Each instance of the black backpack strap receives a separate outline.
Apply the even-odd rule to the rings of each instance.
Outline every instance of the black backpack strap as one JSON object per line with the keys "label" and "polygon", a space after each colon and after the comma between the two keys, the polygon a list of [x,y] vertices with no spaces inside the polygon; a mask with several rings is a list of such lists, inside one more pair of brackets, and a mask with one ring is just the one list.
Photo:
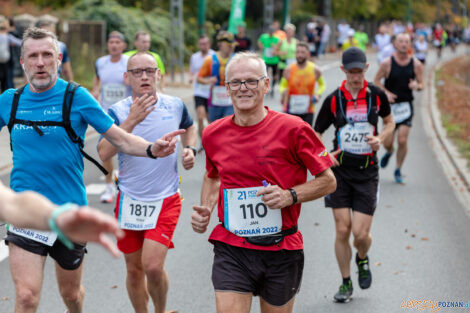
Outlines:
{"label": "black backpack strap", "polygon": [[88,154],[84,150],[84,143],[82,139],[78,136],[76,134],[71,125],[70,116],[73,99],[75,92],[80,85],[74,82],[69,82],[67,86],[66,91],[64,95],[63,106],[63,118],[64,128],[69,137],[74,143],[78,144],[81,154],[88,160],[97,166],[100,170],[102,172],[107,176],[108,172],[101,164]]}
{"label": "black backpack strap", "polygon": [[10,134],[10,148],[12,152],[12,144],[11,133],[16,120],[16,114],[19,102],[19,100],[20,96],[24,89],[26,85],[25,85],[15,91],[14,95],[10,114],[10,118],[7,126]]}

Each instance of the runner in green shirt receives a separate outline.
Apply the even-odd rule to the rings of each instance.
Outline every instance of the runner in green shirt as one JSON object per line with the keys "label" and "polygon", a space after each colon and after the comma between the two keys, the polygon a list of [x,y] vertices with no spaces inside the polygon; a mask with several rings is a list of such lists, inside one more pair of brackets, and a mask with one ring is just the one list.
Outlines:
{"label": "runner in green shirt", "polygon": [[156,53],[149,50],[150,49],[151,41],[150,34],[146,32],[142,31],[138,31],[135,35],[134,42],[135,50],[128,51],[123,54],[130,57],[135,54],[139,51],[145,51],[153,55],[156,60],[158,68],[160,69],[161,74],[161,78],[159,88],[160,92],[163,88],[164,84],[164,80],[165,68],[162,60],[160,56]]}
{"label": "runner in green shirt", "polygon": [[286,38],[282,42],[280,48],[280,58],[281,60],[279,64],[280,73],[280,77],[282,78],[284,69],[289,65],[296,62],[296,57],[297,39],[293,36],[295,36],[296,27],[292,24],[289,23],[284,26],[284,29],[286,33]]}
{"label": "runner in green shirt", "polygon": [[279,38],[274,36],[274,30],[271,26],[269,29],[269,33],[262,34],[258,40],[258,45],[262,53],[263,60],[265,61],[269,75],[269,68],[271,68],[272,77],[271,96],[274,97],[274,88],[273,88],[277,81],[276,77],[278,73],[277,74],[278,65],[280,61],[279,52],[280,47],[282,42]]}
{"label": "runner in green shirt", "polygon": [[365,52],[366,51],[366,47],[369,41],[369,39],[367,33],[364,32],[364,25],[360,25],[358,30],[356,31],[354,35],[354,39],[356,39],[359,44],[359,46],[358,47]]}

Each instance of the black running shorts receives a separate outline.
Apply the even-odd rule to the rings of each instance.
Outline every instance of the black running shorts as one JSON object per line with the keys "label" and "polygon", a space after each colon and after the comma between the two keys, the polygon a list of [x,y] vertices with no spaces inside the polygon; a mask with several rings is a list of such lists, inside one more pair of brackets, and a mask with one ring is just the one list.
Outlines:
{"label": "black running shorts", "polygon": [[[378,202],[379,178],[378,169],[376,168],[367,169],[367,176],[360,170],[347,170],[347,172],[337,166],[332,169],[336,178],[337,184],[336,191],[330,194],[325,197],[325,206],[335,209],[336,208],[350,208],[354,211],[360,212],[372,216],[374,213]],[[356,171],[354,178],[352,172]],[[360,179],[362,175],[364,179]]]}
{"label": "black running shorts", "polygon": [[271,305],[276,306],[283,306],[293,299],[300,289],[304,263],[304,255],[303,250],[290,250],[268,251],[249,249],[232,246],[222,242],[216,241],[214,244],[214,260],[212,272],[212,279],[215,291],[228,291],[240,293],[251,293],[255,296],[259,295],[264,300]]}
{"label": "black running shorts", "polygon": [[197,109],[200,106],[204,106],[207,113],[208,105],[208,99],[205,98],[200,96],[194,96],[195,106]]}
{"label": "black running shorts", "polygon": [[80,266],[84,258],[84,255],[87,251],[85,246],[74,243],[74,249],[70,250],[65,246],[64,246],[60,240],[56,240],[52,247],[21,236],[8,232],[4,242],[7,244],[11,243],[29,252],[43,256],[47,256],[49,254],[58,264],[62,268],[66,270],[75,270]]}

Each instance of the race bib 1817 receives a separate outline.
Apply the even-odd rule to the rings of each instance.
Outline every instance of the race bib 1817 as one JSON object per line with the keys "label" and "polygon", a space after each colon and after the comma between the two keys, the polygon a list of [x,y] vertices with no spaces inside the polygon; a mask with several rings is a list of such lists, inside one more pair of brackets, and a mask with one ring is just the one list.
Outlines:
{"label": "race bib 1817", "polygon": [[156,225],[163,203],[163,199],[151,202],[146,202],[133,199],[121,192],[118,219],[119,225],[122,229],[135,230],[141,230],[154,229]]}

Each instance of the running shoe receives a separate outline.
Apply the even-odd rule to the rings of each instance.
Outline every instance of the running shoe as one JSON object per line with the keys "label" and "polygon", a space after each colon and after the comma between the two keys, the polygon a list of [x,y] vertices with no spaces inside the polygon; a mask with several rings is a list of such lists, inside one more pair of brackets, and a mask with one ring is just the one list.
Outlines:
{"label": "running shoe", "polygon": [[349,280],[349,282],[347,285],[343,283],[339,288],[339,291],[334,295],[334,299],[336,302],[345,303],[350,301],[352,297],[353,289],[351,280]]}
{"label": "running shoe", "polygon": [[403,178],[401,172],[402,171],[398,168],[397,168],[394,173],[395,181],[397,183],[402,184],[403,182]]}
{"label": "running shoe", "polygon": [[367,256],[364,260],[360,260],[356,253],[356,263],[358,267],[358,282],[361,289],[366,289],[370,287],[372,281],[372,277],[369,264],[369,260]]}
{"label": "running shoe", "polygon": [[112,203],[114,199],[115,191],[114,185],[112,184],[107,184],[105,190],[101,196],[100,200],[101,200],[102,203]]}
{"label": "running shoe", "polygon": [[380,161],[380,164],[381,168],[385,168],[388,164],[389,160],[392,155],[392,153],[386,152],[383,156]]}

